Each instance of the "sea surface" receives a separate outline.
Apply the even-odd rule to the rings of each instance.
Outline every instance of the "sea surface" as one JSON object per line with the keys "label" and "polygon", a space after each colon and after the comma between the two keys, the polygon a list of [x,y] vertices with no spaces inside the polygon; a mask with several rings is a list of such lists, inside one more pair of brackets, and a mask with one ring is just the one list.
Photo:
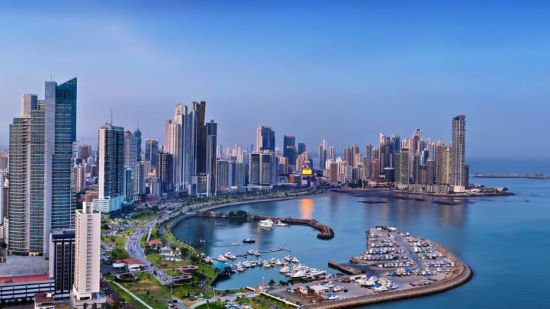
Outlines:
{"label": "sea surface", "polygon": [[[292,200],[241,205],[219,210],[224,212],[242,210],[252,213],[284,217],[313,218],[334,228],[335,236],[332,240],[320,240],[316,238],[317,230],[302,226],[280,227],[269,231],[259,228],[257,224],[198,218],[192,218],[178,224],[173,230],[178,238],[200,247],[207,254],[213,257],[225,252],[242,253],[251,249],[262,249],[286,248],[292,251],[263,255],[262,258],[279,257],[290,254],[299,258],[302,264],[328,270],[327,261],[345,262],[352,256],[360,254],[366,247],[365,230],[376,225],[389,225],[438,242],[471,266],[474,272],[472,280],[460,287],[440,294],[370,306],[377,307],[408,308],[412,307],[435,308],[550,308],[550,180],[502,179],[472,179],[472,181],[490,186],[505,186],[517,195],[504,197],[476,198],[453,205],[436,204],[430,198],[424,201],[406,200],[390,200],[385,204],[365,204],[360,201],[379,199],[340,193],[330,193],[315,197]],[[267,270],[256,268],[217,283],[217,289],[230,289],[249,285],[253,286],[273,280],[285,280],[276,269]],[[257,239],[257,243],[252,245],[242,245],[241,240],[248,237]],[[491,170],[477,168],[478,172],[499,172],[503,170],[496,168]],[[514,172],[525,172],[517,169],[509,169]]]}

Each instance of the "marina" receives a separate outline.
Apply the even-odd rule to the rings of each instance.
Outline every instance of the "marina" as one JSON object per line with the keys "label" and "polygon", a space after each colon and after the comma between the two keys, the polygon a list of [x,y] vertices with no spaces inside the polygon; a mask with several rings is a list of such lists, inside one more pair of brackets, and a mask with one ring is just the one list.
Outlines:
{"label": "marina", "polygon": [[331,277],[305,283],[294,284],[287,287],[276,288],[266,292],[270,295],[305,308],[338,308],[361,305],[394,300],[402,298],[439,292],[462,284],[469,280],[471,271],[469,267],[443,248],[431,241],[402,232],[392,227],[378,226],[367,231],[367,250],[359,256],[350,258],[351,264],[345,268],[356,269],[356,274],[351,275]]}

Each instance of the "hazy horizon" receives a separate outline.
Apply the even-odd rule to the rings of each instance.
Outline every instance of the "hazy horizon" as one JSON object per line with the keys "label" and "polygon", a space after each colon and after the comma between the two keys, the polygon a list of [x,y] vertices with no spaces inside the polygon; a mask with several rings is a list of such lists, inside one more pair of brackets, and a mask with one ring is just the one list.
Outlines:
{"label": "hazy horizon", "polygon": [[203,100],[207,102],[207,120],[214,119],[219,125],[219,143],[225,145],[236,143],[247,146],[255,142],[255,128],[262,124],[271,126],[276,132],[277,145],[282,146],[282,135],[295,135],[297,142],[306,142],[309,152],[316,153],[320,140],[325,138],[341,152],[345,145],[359,144],[363,153],[365,144],[377,145],[379,132],[407,137],[418,127],[426,137],[447,142],[451,140],[451,117],[465,113],[467,124],[467,153],[469,158],[550,157],[550,145],[541,141],[547,140],[550,90],[548,20],[550,13],[546,4],[502,2],[491,3],[463,2],[452,4],[436,2],[370,2],[354,1],[334,3],[314,2],[278,2],[274,4],[239,1],[214,5],[183,3],[164,4],[137,2],[129,9],[125,0],[117,4],[57,2],[0,3],[0,99],[2,110],[0,117],[0,145],[8,146],[9,123],[19,114],[19,97],[24,93],[44,94],[44,82],[52,77],[60,83],[76,76],[78,80],[78,140],[96,145],[98,126],[109,120],[112,109],[115,124],[134,130],[138,123],[145,139],[151,137],[164,141],[164,120],[172,118],[176,104]]}

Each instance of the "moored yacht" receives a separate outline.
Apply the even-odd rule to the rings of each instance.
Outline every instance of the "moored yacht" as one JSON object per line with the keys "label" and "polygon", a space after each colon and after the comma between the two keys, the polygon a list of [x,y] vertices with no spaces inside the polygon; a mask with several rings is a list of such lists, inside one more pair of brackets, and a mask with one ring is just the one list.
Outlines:
{"label": "moored yacht", "polygon": [[259,226],[263,228],[271,229],[273,227],[274,223],[271,219],[267,219],[259,221]]}

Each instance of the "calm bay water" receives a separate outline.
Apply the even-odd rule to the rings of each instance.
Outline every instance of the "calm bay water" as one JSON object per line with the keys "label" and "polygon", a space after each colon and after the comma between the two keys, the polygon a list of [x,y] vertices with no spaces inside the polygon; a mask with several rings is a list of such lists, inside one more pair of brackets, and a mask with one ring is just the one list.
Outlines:
{"label": "calm bay water", "polygon": [[[306,265],[326,269],[328,260],[344,262],[366,249],[365,230],[376,225],[389,225],[437,241],[469,264],[475,272],[473,279],[465,285],[444,293],[425,297],[382,304],[376,306],[406,308],[414,306],[433,308],[463,308],[469,306],[477,308],[507,308],[511,307],[550,308],[550,298],[546,297],[550,289],[550,269],[547,264],[550,260],[550,181],[514,179],[478,179],[474,182],[494,186],[507,186],[516,196],[472,199],[465,203],[454,205],[438,205],[431,201],[391,200],[386,204],[367,205],[361,202],[365,197],[334,193],[304,199],[243,205],[221,210],[226,211],[242,210],[256,214],[305,218],[313,218],[332,227],[336,233],[334,239],[328,241],[316,239],[317,231],[307,227],[293,226],[266,231],[258,227],[256,223],[242,223],[193,218],[180,223],[174,230],[176,237],[201,247],[200,239],[205,240],[202,246],[204,252],[213,257],[228,251],[239,253],[252,249],[287,248]],[[258,284],[273,279],[277,281],[283,279],[276,270],[256,269],[234,275],[231,279],[217,283],[217,288],[226,289]],[[235,246],[231,244],[247,237],[256,238],[257,244]],[[279,257],[289,253],[265,255]]]}

